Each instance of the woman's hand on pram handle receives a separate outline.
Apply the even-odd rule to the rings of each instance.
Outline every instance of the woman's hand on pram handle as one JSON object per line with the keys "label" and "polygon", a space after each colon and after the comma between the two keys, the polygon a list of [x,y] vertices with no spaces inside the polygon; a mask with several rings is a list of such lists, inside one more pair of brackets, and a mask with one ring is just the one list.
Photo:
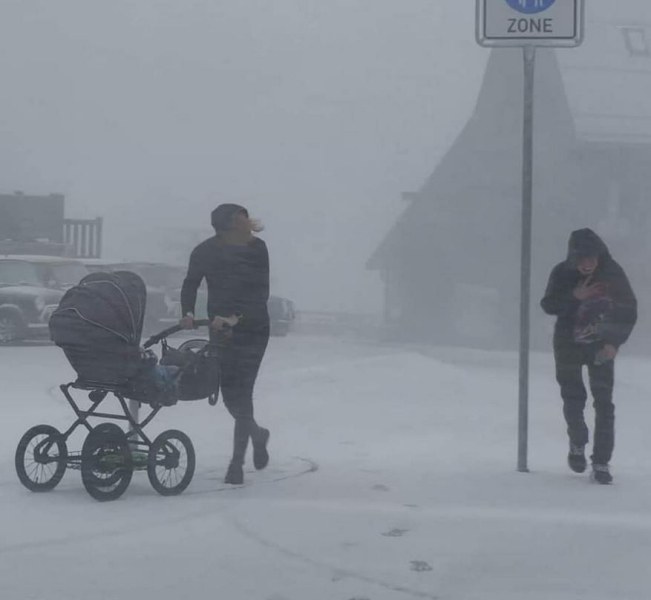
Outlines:
{"label": "woman's hand on pram handle", "polygon": [[225,329],[229,329],[237,325],[243,316],[238,314],[239,315],[232,315],[228,317],[216,316],[212,319],[211,328],[218,332]]}
{"label": "woman's hand on pram handle", "polygon": [[183,329],[188,330],[194,329],[196,328],[194,319],[194,315],[191,313],[187,313],[179,322],[179,324]]}

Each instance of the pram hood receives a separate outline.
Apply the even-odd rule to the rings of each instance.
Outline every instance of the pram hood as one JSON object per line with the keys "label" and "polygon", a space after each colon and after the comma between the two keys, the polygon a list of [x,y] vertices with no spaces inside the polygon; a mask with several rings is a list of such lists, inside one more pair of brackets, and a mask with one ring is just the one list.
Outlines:
{"label": "pram hood", "polygon": [[141,366],[140,340],[142,333],[146,302],[146,288],[142,279],[134,273],[125,270],[111,273],[97,272],[87,276],[76,286],[67,291],[49,322],[50,335],[55,344],[63,349],[69,361],[81,380],[88,382],[121,385],[136,374]]}

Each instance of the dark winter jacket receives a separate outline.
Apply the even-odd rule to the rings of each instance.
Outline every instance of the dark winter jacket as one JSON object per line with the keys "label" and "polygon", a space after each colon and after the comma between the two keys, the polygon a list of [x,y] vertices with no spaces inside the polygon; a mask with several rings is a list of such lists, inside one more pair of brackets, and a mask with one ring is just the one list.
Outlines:
{"label": "dark winter jacket", "polygon": [[223,244],[217,235],[199,244],[192,252],[186,277],[183,284],[181,295],[182,314],[194,313],[198,289],[203,279],[206,278],[208,289],[208,315],[211,319],[216,316],[229,316],[235,314],[242,314],[243,318],[240,324],[242,328],[254,328],[268,326],[267,302],[269,297],[269,259],[266,244],[260,238],[255,238],[245,246]]}
{"label": "dark winter jacket", "polygon": [[628,339],[637,320],[637,301],[624,270],[611,256],[607,246],[596,233],[589,229],[581,229],[571,233],[568,248],[568,258],[554,267],[551,273],[544,296],[541,302],[542,309],[548,314],[556,316],[555,345],[573,342],[573,332],[580,303],[573,295],[574,290],[583,278],[576,267],[576,260],[584,256],[598,256],[599,264],[589,283],[602,283],[614,306],[610,319],[610,326],[605,330],[603,342],[618,347]]}

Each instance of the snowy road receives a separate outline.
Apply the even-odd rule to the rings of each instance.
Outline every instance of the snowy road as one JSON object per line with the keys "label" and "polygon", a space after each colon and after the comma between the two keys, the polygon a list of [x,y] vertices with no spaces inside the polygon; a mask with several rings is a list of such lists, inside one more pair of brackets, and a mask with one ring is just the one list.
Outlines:
{"label": "snowy road", "polygon": [[72,420],[72,413],[55,386],[73,378],[62,352],[51,346],[0,348],[4,436],[0,441],[0,592],[2,600],[111,600],[128,597],[162,600],[179,598],[241,600],[379,600],[419,598],[449,600],[649,600],[651,585],[646,569],[651,548],[651,457],[647,444],[651,410],[650,360],[622,357],[616,390],[618,440],[614,461],[615,486],[602,487],[568,471],[565,462],[566,443],[550,355],[534,355],[532,365],[530,474],[515,473],[516,375],[514,355],[440,349],[402,349],[331,339],[294,336],[273,340],[258,386],[258,420],[272,430],[272,463],[266,472],[248,474],[246,487],[227,490],[221,481],[228,457],[231,424],[221,404],[189,403],[164,410],[149,428],[152,434],[174,426],[191,436],[197,452],[197,473],[188,491],[177,498],[162,498],[152,490],[145,475],[137,472],[125,496],[115,503],[97,503],[84,492],[78,472],[69,471],[56,491],[38,496],[22,488],[14,474],[13,455],[18,438],[33,424],[48,423],[62,429]]}

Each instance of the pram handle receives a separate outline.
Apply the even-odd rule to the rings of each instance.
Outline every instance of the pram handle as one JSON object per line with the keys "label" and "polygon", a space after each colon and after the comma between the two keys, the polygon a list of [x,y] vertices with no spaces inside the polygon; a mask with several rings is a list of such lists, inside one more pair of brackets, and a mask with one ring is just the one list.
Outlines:
{"label": "pram handle", "polygon": [[[164,330],[159,333],[152,336],[143,344],[143,348],[147,349],[164,339],[176,333],[185,329],[184,327],[178,324]],[[211,325],[211,321],[207,319],[202,320],[195,320],[193,323],[195,329],[206,326],[206,327]]]}

